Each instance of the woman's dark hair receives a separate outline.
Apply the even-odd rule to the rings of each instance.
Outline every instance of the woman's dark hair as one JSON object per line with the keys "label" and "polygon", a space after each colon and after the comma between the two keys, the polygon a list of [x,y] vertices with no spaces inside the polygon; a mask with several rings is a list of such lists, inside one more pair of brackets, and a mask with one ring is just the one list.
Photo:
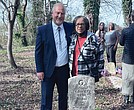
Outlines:
{"label": "woman's dark hair", "polygon": [[100,30],[99,26],[102,25],[103,25],[103,27],[102,31],[106,30],[105,29],[105,23],[104,22],[100,22],[98,26],[99,31]]}
{"label": "woman's dark hair", "polygon": [[110,30],[110,29],[110,25],[112,25],[112,29],[111,30],[114,30],[115,28],[115,24],[111,22],[109,24],[108,30]]}
{"label": "woman's dark hair", "polygon": [[83,20],[85,24],[86,30],[89,30],[89,20],[84,16],[78,16],[74,18],[73,23],[73,24],[75,30],[76,23],[79,18],[83,18]]}

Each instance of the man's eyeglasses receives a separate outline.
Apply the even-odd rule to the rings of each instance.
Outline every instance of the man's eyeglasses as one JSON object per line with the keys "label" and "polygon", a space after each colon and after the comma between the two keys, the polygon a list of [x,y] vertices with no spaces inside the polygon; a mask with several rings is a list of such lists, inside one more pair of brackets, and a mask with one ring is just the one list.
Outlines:
{"label": "man's eyeglasses", "polygon": [[85,24],[83,23],[79,23],[74,26],[85,26]]}

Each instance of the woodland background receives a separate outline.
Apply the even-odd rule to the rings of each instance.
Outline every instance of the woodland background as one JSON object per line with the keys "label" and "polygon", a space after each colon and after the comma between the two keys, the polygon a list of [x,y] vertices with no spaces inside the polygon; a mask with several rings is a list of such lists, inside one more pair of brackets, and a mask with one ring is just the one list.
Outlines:
{"label": "woodland background", "polygon": [[[35,72],[34,54],[36,31],[37,26],[45,24],[51,20],[51,10],[54,3],[60,2],[56,0],[50,1],[52,0],[0,0],[0,13],[1,11],[0,17],[1,21],[0,26],[0,80],[0,110],[39,110],[40,104],[40,82],[37,78]],[[102,77],[99,83],[96,83],[96,110],[121,110],[122,100],[122,96],[119,89],[114,89],[111,83],[107,79],[106,77]],[[112,0],[81,0],[82,2],[78,6],[84,6],[83,15],[87,16],[90,22],[90,26],[89,30],[93,32],[97,31],[98,24],[102,19],[100,16],[100,8],[106,5],[110,9],[114,10],[115,14],[119,15],[119,13],[116,13],[116,7],[118,7],[117,2],[113,2]],[[133,3],[132,0],[122,0],[121,2],[122,6],[122,10],[124,18],[129,18],[133,7]],[[75,0],[60,0],[68,9],[67,11],[66,20],[71,22],[75,16],[75,14],[69,14],[69,3]],[[121,64],[122,47],[119,46],[117,56],[118,66],[122,65]],[[57,110],[57,92],[55,87],[53,103],[53,110]],[[116,27],[119,31],[123,28],[116,23]],[[132,22],[127,22],[124,19],[124,26],[128,25]],[[127,109],[134,109],[131,107]],[[70,10],[73,12],[74,10]],[[104,13],[107,14],[109,13]]]}

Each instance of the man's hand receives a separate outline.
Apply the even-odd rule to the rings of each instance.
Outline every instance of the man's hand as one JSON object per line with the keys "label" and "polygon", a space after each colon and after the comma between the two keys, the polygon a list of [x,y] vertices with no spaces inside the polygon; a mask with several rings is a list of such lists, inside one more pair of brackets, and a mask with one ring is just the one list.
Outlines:
{"label": "man's hand", "polygon": [[44,72],[39,72],[38,71],[37,76],[39,80],[43,80],[44,78]]}

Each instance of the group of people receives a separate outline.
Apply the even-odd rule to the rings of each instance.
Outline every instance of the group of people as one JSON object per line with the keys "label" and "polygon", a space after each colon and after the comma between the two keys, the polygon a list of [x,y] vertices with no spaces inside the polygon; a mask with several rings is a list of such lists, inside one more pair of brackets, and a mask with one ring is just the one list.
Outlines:
{"label": "group of people", "polygon": [[[113,23],[109,23],[109,31],[105,33],[105,25],[102,21],[99,25],[99,29],[95,34],[89,31],[89,22],[87,18],[83,16],[78,16],[74,18],[73,23],[68,23],[64,21],[65,15],[65,8],[63,4],[61,3],[57,3],[53,6],[52,13],[52,21],[49,23],[45,25],[39,26],[37,32],[35,52],[35,59],[37,76],[41,82],[41,110],[52,110],[53,91],[54,89],[55,84],[56,84],[58,93],[59,94],[58,101],[59,102],[58,106],[59,110],[67,110],[67,104],[68,82],[68,78],[71,77],[81,74],[84,75],[88,75],[95,78],[94,82],[98,82],[102,72],[104,68],[104,49],[106,49],[107,56],[108,60],[108,62],[114,62],[116,66],[116,63],[115,56],[119,39],[119,35],[117,31],[115,31],[115,28]],[[121,44],[126,46],[124,39],[125,41],[125,39],[121,37],[123,39]]]}
{"label": "group of people", "polygon": [[104,22],[100,22],[98,28],[97,32],[94,34],[98,37],[98,41],[100,45],[103,49],[104,50],[106,50],[107,61],[109,62],[113,62],[115,65],[116,68],[116,53],[119,40],[120,35],[119,33],[115,28],[115,24],[111,22],[110,22],[108,26],[108,30],[106,31]]}
{"label": "group of people", "polygon": [[[115,65],[116,68],[116,53],[118,45],[118,43],[122,46],[124,46],[122,57],[122,92],[124,100],[124,103],[127,107],[130,104],[134,104],[134,10],[133,10],[130,18],[126,18],[126,22],[131,24],[126,24],[129,26],[125,28],[121,31],[121,34],[116,30],[115,29],[114,23],[109,23],[108,29],[107,33],[104,28],[105,28],[105,24],[102,22],[101,21],[98,27],[98,31],[96,32],[96,36],[98,36],[98,40],[102,47],[106,47],[103,49],[106,49],[106,53],[108,62],[113,62]],[[129,19],[129,23],[128,21]]]}

